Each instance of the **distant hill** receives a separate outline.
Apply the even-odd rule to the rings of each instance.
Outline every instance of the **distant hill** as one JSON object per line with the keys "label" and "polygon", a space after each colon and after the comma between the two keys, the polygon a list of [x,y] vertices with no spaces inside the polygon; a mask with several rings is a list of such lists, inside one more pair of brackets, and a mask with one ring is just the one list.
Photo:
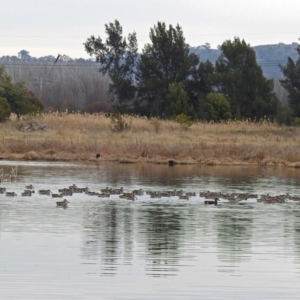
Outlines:
{"label": "distant hill", "polygon": [[[288,44],[278,43],[280,44],[268,45],[262,45],[253,47],[256,54],[258,64],[262,67],[264,75],[269,78],[283,78],[282,73],[278,65],[286,65],[288,55],[293,59],[297,61],[298,55],[296,49],[298,45],[297,43]],[[21,50],[18,54],[18,56],[4,56],[0,57],[0,64],[17,63],[19,62],[34,63],[46,62],[53,63],[57,57],[50,55],[38,58],[30,56],[29,52],[25,50]],[[211,49],[210,44],[206,43],[205,45],[190,48],[191,52],[198,54],[203,62],[208,60],[215,63],[220,54],[220,47],[217,49]],[[72,58],[67,55],[63,55],[59,61],[62,65],[67,63],[70,64],[79,63],[83,66],[95,64],[95,63],[92,59]]]}
{"label": "distant hill", "polygon": [[[266,77],[271,78],[282,78],[282,73],[278,66],[280,64],[285,65],[287,61],[287,57],[290,56],[292,59],[297,60],[298,56],[296,49],[298,45],[297,43],[288,44],[278,43],[280,44],[254,46],[253,48],[256,54],[258,64],[262,67],[263,72]],[[211,49],[209,43],[201,46],[195,47],[191,47],[191,52],[199,55],[201,61],[205,61],[209,60],[214,64],[220,54],[220,49]]]}

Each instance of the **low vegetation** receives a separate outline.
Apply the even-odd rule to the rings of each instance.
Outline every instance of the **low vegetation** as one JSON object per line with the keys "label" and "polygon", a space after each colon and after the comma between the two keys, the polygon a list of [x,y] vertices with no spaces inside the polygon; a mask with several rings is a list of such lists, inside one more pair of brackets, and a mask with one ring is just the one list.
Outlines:
{"label": "low vegetation", "polygon": [[[217,165],[250,164],[300,167],[300,128],[279,126],[265,119],[259,122],[241,121],[229,121],[225,123],[201,122],[195,122],[188,126],[182,126],[181,122],[174,120],[163,120],[156,118],[149,119],[145,117],[129,116],[123,116],[117,121],[123,123],[124,130],[115,130],[115,118],[108,115],[72,114],[55,112],[33,117],[29,120],[24,117],[19,120],[13,115],[5,122],[0,124],[0,157],[5,159],[28,160],[83,160],[133,162],[166,163],[170,160],[180,164],[200,164]],[[19,130],[21,124],[24,124],[34,122],[45,125],[45,130],[25,132]],[[101,154],[100,158],[96,158],[97,153]]]}

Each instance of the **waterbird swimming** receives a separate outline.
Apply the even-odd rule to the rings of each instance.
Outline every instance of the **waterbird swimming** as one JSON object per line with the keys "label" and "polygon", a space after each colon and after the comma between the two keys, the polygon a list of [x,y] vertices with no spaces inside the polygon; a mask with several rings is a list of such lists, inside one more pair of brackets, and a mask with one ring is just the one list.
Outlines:
{"label": "waterbird swimming", "polygon": [[55,198],[62,198],[63,196],[63,194],[52,194],[52,197]]}
{"label": "waterbird swimming", "polygon": [[37,191],[40,193],[38,194],[46,195],[50,195],[50,193],[52,193],[49,189],[47,190],[41,190]]}
{"label": "waterbird swimming", "polygon": [[137,190],[133,190],[132,193],[134,195],[143,195],[144,193],[145,192],[141,189]]}
{"label": "waterbird swimming", "polygon": [[135,200],[138,198],[133,194],[134,195],[127,195],[125,199],[134,201]]}
{"label": "waterbird swimming", "polygon": [[178,195],[179,199],[184,200],[189,200],[189,196],[187,195],[179,195],[179,197]]}
{"label": "waterbird swimming", "polygon": [[6,192],[6,196],[13,196],[11,197],[16,196],[18,195],[14,192]]}
{"label": "waterbird swimming", "polygon": [[174,166],[175,163],[174,160],[169,160],[168,162],[168,166]]}
{"label": "waterbird swimming", "polygon": [[21,195],[22,196],[31,196],[32,194],[33,193],[29,190],[24,190],[23,194],[22,192]]}
{"label": "waterbird swimming", "polygon": [[71,203],[65,199],[62,201],[56,202],[57,207],[61,207],[66,208],[68,205],[68,203]]}
{"label": "waterbird swimming", "polygon": [[206,200],[205,199],[204,204],[209,205],[217,205],[219,200],[220,199],[216,198],[213,200]]}

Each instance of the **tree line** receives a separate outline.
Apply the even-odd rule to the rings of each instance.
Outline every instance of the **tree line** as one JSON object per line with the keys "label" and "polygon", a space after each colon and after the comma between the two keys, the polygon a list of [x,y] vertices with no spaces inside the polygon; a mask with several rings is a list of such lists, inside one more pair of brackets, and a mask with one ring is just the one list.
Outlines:
{"label": "tree line", "polygon": [[[300,64],[289,57],[287,66],[280,66],[285,78],[279,81],[285,90],[275,85],[275,89],[288,98],[286,103],[280,102],[274,91],[274,81],[264,77],[261,67],[257,64],[255,52],[248,43],[236,37],[232,40],[227,40],[219,47],[220,53],[215,63],[209,61],[201,62],[199,56],[191,52],[180,26],[167,25],[163,22],[159,22],[150,29],[150,41],[138,54],[138,44],[135,31],[126,37],[123,36],[123,29],[119,21],[105,24],[106,40],[93,36],[89,37],[84,44],[86,52],[92,56],[100,66],[98,75],[93,69],[73,68],[69,70],[46,64],[43,68],[30,68],[26,61],[30,61],[29,53],[23,49],[19,54],[25,58],[24,65],[20,64],[14,69],[0,68],[0,112],[3,116],[1,120],[6,119],[10,112],[15,112],[19,118],[22,114],[37,113],[46,106],[54,110],[78,110],[92,112],[106,111],[110,110],[121,113],[132,113],[150,117],[173,118],[181,114],[191,119],[211,120],[216,121],[246,118],[256,120],[266,117],[281,123],[292,124],[300,115],[299,86]],[[300,58],[300,51],[298,46],[297,51]]]}
{"label": "tree line", "polygon": [[[118,20],[105,25],[106,37],[105,41],[100,37],[90,36],[84,44],[85,50],[99,62],[101,66],[99,71],[103,74],[107,74],[111,80],[109,87],[109,94],[110,100],[115,110],[121,112],[130,112],[143,115],[164,118],[173,118],[180,114],[184,114],[194,119],[201,119],[217,121],[246,118],[254,120],[266,117],[279,122],[291,122],[292,118],[298,116],[298,112],[293,104],[291,90],[285,80],[291,84],[291,80],[287,78],[281,82],[288,92],[289,106],[286,106],[279,101],[274,91],[274,84],[273,80],[265,78],[261,68],[257,63],[255,53],[249,44],[237,37],[232,40],[227,40],[220,46],[220,54],[214,65],[210,61],[200,62],[199,56],[190,52],[190,47],[185,41],[182,29],[179,25],[174,27],[163,22],[159,22],[150,29],[150,43],[146,44],[139,55],[136,33],[130,33],[127,38],[123,36],[123,30]],[[287,76],[287,68],[292,68],[293,60],[289,59],[287,66],[281,66],[283,74]]]}

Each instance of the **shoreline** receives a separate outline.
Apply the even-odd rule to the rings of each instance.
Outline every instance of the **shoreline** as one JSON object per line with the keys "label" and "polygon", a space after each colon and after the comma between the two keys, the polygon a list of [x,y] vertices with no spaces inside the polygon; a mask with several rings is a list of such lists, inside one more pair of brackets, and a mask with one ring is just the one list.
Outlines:
{"label": "shoreline", "polygon": [[80,159],[76,158],[76,155],[73,159],[71,158],[60,158],[59,155],[52,156],[45,159],[41,159],[37,158],[39,154],[33,153],[26,153],[24,154],[19,154],[15,155],[9,154],[5,154],[1,155],[0,160],[1,162],[10,161],[26,161],[49,162],[97,162],[99,163],[104,162],[108,162],[126,164],[146,164],[169,165],[170,167],[177,166],[191,165],[214,166],[225,166],[223,167],[232,166],[252,166],[275,167],[300,168],[300,162],[292,162],[284,161],[276,159],[267,159],[260,162],[249,162],[233,161],[227,158],[218,160],[212,157],[205,158],[199,161],[189,158],[180,160],[169,158],[170,159],[154,158],[150,159],[144,158],[139,158],[135,159],[126,157],[108,157]]}

